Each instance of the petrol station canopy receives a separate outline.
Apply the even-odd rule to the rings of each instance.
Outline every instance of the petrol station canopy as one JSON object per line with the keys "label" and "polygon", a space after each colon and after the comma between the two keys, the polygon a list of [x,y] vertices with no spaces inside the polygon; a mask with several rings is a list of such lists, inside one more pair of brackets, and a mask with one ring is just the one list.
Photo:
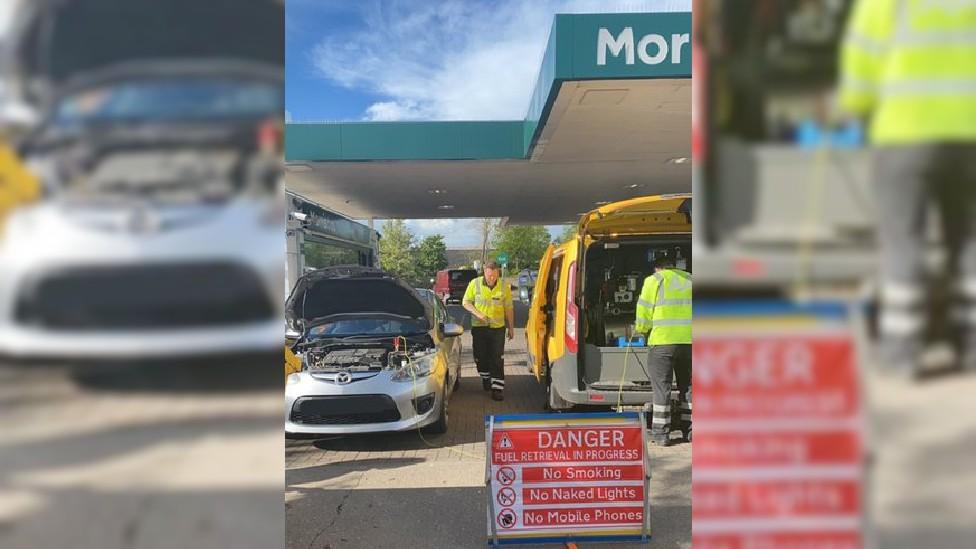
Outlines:
{"label": "petrol station canopy", "polygon": [[556,15],[525,120],[484,121],[293,123],[286,125],[286,174],[288,189],[353,218],[433,218],[502,217],[515,224],[553,224],[575,222],[581,214],[602,203],[643,195],[691,191],[691,13],[684,13]]}

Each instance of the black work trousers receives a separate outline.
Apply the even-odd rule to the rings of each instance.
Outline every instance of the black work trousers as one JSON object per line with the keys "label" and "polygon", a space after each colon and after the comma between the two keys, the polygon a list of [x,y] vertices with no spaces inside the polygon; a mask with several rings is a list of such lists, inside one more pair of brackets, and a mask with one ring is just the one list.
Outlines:
{"label": "black work trousers", "polygon": [[471,328],[472,337],[473,353],[479,374],[483,380],[490,380],[492,389],[504,390],[504,362],[503,358],[506,332],[505,328],[476,327]]}
{"label": "black work trousers", "polygon": [[[674,344],[672,345],[654,345],[649,348],[648,360],[653,393],[653,405],[651,427],[651,436],[655,439],[664,439],[669,437],[673,427],[687,434],[691,429],[691,406],[692,344]],[[676,381],[678,393],[678,405],[679,421],[672,421],[672,380]]]}

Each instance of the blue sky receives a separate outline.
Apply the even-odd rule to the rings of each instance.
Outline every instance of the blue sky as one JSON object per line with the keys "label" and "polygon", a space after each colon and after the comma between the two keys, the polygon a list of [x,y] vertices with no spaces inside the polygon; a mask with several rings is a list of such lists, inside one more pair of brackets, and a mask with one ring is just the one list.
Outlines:
{"label": "blue sky", "polygon": [[[405,120],[518,120],[525,116],[554,14],[559,13],[690,11],[691,0],[288,0],[286,7],[286,119],[298,122]],[[407,223],[417,235],[444,234],[450,247],[465,247],[479,244],[470,220],[411,220]],[[549,231],[557,236],[563,228],[554,225]]]}

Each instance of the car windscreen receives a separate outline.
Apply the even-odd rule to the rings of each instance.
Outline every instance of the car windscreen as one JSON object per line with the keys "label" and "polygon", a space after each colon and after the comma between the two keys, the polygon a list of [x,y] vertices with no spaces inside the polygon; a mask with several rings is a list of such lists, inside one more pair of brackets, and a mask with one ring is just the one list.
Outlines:
{"label": "car windscreen", "polygon": [[354,335],[363,335],[390,336],[421,333],[427,331],[426,322],[415,320],[404,320],[385,318],[357,318],[355,319],[341,319],[333,321],[326,321],[315,325],[309,329],[309,337],[313,338],[326,337],[340,337]]}
{"label": "car windscreen", "polygon": [[195,121],[276,116],[282,108],[282,95],[280,87],[269,82],[220,79],[185,78],[181,79],[158,79],[128,82],[87,90],[62,98],[57,105],[52,122],[54,126],[63,128],[115,122],[146,122]]}
{"label": "car windscreen", "polygon": [[296,296],[293,305],[296,316],[309,320],[326,317],[331,315],[377,313],[402,317],[404,321],[412,319],[422,322],[423,326],[419,331],[428,329],[425,306],[416,293],[390,279],[371,279],[340,278],[311,281],[302,294]]}

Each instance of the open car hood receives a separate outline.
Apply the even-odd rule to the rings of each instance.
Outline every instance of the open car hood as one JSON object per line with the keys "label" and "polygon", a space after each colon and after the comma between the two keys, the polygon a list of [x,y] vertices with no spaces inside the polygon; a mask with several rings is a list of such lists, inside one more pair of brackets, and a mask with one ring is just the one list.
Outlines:
{"label": "open car hood", "polygon": [[379,269],[363,267],[334,267],[307,273],[299,279],[286,303],[286,316],[289,323],[294,326],[296,320],[310,321],[314,319],[337,314],[378,313],[398,315],[426,321],[427,327],[431,326],[432,311],[423,298],[407,283]]}
{"label": "open car hood", "polygon": [[59,88],[80,77],[115,66],[143,62],[168,62],[214,60],[255,63],[279,68],[283,66],[284,5],[280,0],[23,0],[16,10],[9,37],[8,62],[11,92],[25,102],[36,105],[50,99]]}
{"label": "open car hood", "polygon": [[690,234],[692,230],[691,219],[691,210],[692,200],[690,194],[664,195],[639,197],[605,205],[582,216],[578,229],[578,235],[594,238],[613,236],[660,234]]}

